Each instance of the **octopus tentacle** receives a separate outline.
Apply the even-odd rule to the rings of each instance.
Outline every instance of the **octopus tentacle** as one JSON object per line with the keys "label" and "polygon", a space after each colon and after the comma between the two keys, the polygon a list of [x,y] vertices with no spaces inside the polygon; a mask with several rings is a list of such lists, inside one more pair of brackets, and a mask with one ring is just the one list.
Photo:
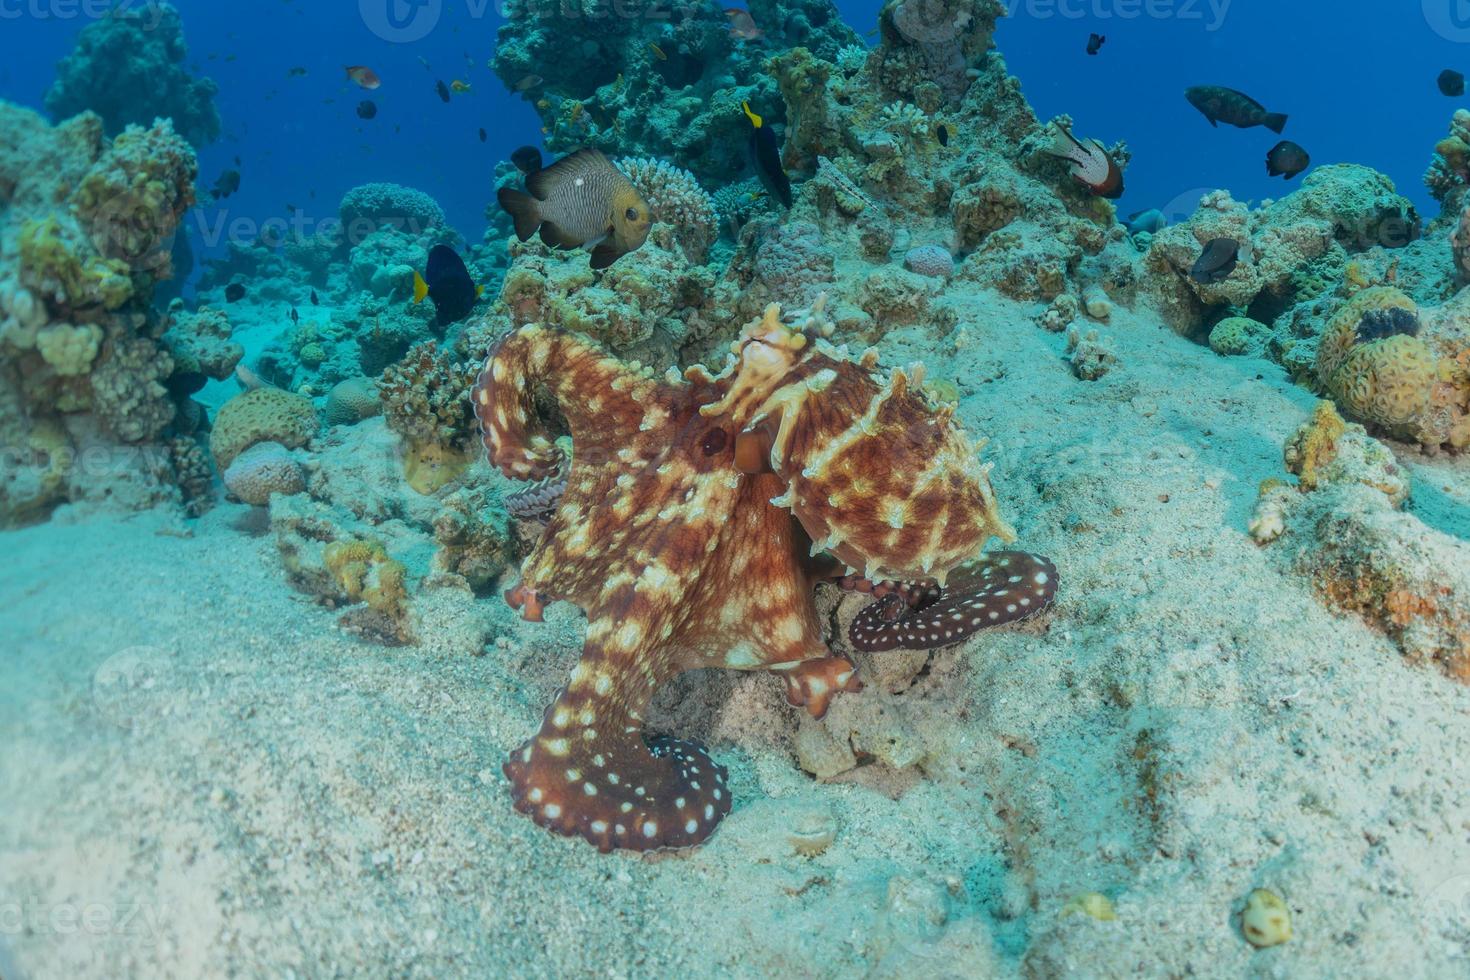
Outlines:
{"label": "octopus tentacle", "polygon": [[726,772],[698,742],[666,736],[643,738],[642,718],[657,682],[646,673],[627,670],[590,640],[569,684],[548,708],[540,731],[513,753],[502,769],[510,781],[514,805],[541,826],[569,836],[581,836],[603,852],[618,848],[641,850],[688,847],[704,842],[731,808]]}
{"label": "octopus tentacle", "polygon": [[508,477],[525,480],[547,479],[559,472],[564,456],[554,443],[552,433],[534,411],[535,385],[544,385],[554,397],[568,425],[575,447],[598,457],[603,447],[620,447],[631,441],[655,396],[658,384],[648,370],[621,362],[594,343],[566,332],[531,324],[506,334],[489,353],[472,392],[472,402],[490,461]]}
{"label": "octopus tentacle", "polygon": [[1047,607],[1056,595],[1057,575],[1054,565],[1046,558],[1021,552],[996,552],[953,571],[943,589],[888,590],[858,613],[849,627],[849,638],[854,648],[868,653],[899,649],[934,649],[959,643],[982,629],[1023,619]]}

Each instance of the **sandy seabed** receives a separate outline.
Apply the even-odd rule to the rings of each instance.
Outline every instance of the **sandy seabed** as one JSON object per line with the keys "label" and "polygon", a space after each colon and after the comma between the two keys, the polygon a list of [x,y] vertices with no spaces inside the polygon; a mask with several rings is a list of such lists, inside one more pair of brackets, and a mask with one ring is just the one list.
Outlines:
{"label": "sandy seabed", "polygon": [[[476,606],[492,639],[482,656],[453,655],[434,643],[392,649],[363,643],[285,581],[273,538],[240,531],[241,507],[224,504],[190,525],[167,513],[72,515],[0,538],[0,801],[0,977],[663,976],[1468,976],[1470,965],[1470,689],[1404,657],[1392,641],[1354,616],[1337,613],[1245,531],[1261,480],[1282,475],[1281,444],[1309,415],[1314,400],[1265,360],[1219,357],[1147,319],[1117,310],[1106,330],[1120,361],[1101,381],[1077,381],[1062,355],[1065,338],[1034,327],[1019,306],[977,295],[961,313],[972,342],[958,350],[901,330],[884,339],[885,362],[920,359],[962,391],[961,418],[991,441],[994,484],[1022,547],[1051,556],[1062,573],[1058,603],[1044,618],[937,653],[908,689],[843,696],[826,723],[832,731],[881,711],[918,762],[900,771],[873,764],[823,783],[802,772],[794,748],[802,723],[771,676],[706,673],[683,678],[660,698],[651,724],[704,739],[729,771],[736,808],[706,845],[687,855],[609,855],[541,830],[511,809],[499,763],[535,726],[580,649],[581,616],[558,605],[543,624],[522,623],[493,598]],[[1399,454],[1425,493],[1412,505],[1428,523],[1467,537],[1468,465]],[[1237,914],[1255,887],[1282,895],[1293,917],[1291,941],[1259,951],[1242,938]],[[1111,922],[1061,911],[1081,892],[1106,894],[1116,911]],[[836,827],[831,846],[809,857],[792,844],[812,826]]]}

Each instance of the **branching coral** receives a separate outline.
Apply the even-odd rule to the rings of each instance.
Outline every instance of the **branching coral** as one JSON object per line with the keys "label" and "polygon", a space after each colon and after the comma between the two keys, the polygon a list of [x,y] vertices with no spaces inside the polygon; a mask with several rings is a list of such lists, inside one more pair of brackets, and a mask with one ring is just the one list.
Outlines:
{"label": "branching coral", "polygon": [[404,471],[410,485],[419,493],[430,494],[459,478],[471,460],[475,429],[468,396],[477,370],[476,362],[458,360],[453,351],[443,349],[433,340],[415,346],[403,360],[387,368],[378,384],[387,426],[404,440]]}
{"label": "branching coral", "polygon": [[675,237],[690,262],[700,263],[704,261],[710,247],[719,234],[718,218],[713,200],[701,187],[693,174],[660,160],[645,158],[623,158],[616,162],[617,167],[628,177],[648,204],[655,222],[672,228]]}

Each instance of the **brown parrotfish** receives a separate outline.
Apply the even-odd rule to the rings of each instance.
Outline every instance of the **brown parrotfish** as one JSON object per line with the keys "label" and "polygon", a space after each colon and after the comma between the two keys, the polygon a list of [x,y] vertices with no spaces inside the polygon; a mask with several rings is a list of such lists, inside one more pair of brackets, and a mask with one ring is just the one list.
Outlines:
{"label": "brown parrotfish", "polygon": [[1287,115],[1279,113],[1271,113],[1255,100],[1241,92],[1221,86],[1196,86],[1185,90],[1186,99],[1215,127],[1220,121],[1239,128],[1263,126],[1278,134],[1282,133],[1287,121]]}

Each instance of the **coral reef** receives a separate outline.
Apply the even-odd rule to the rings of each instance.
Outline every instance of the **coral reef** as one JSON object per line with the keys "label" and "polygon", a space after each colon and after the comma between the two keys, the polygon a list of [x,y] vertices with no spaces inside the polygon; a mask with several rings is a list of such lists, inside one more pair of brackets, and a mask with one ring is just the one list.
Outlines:
{"label": "coral reef", "polygon": [[[1397,194],[1391,181],[1369,168],[1345,164],[1317,168],[1289,196],[1253,211],[1223,191],[1209,193],[1189,220],[1156,233],[1144,262],[1162,315],[1176,329],[1191,334],[1209,321],[1209,312],[1228,308],[1269,324],[1297,301],[1308,269],[1321,276],[1324,262],[1341,273],[1352,257],[1376,248],[1403,249],[1420,235],[1420,221],[1411,202]],[[1214,239],[1232,239],[1241,245],[1239,262],[1223,282],[1198,283],[1189,275],[1205,244]]]}
{"label": "coral reef", "polygon": [[[189,433],[199,413],[188,399],[201,375],[216,374],[233,355],[228,324],[181,323],[176,329],[150,305],[155,284],[171,275],[171,245],[181,216],[194,201],[194,153],[165,120],[145,129],[131,126],[109,142],[96,115],[84,114],[53,128],[29,111],[0,102],[0,125],[10,137],[0,152],[0,380],[19,394],[0,425],[14,437],[13,446],[47,444],[62,456],[104,435],[119,443],[147,445],[165,460],[170,437]],[[79,483],[59,478],[53,462],[37,457],[34,472],[51,474],[21,491],[14,504],[0,487],[0,525],[41,516],[79,492]],[[120,493],[116,500],[153,501]],[[149,470],[160,474],[173,471],[164,464]]]}
{"label": "coral reef", "polygon": [[[824,340],[833,329],[818,305],[810,312],[783,315],[775,304],[744,328],[735,359],[719,377],[697,368],[662,381],[572,334],[538,326],[523,327],[498,344],[484,366],[472,398],[491,459],[508,477],[544,480],[565,462],[536,411],[533,385],[546,384],[571,432],[575,452],[564,495],[507,599],[528,619],[540,620],[545,602],[566,598],[586,610],[589,622],[583,659],[540,731],[505,763],[516,806],[545,827],[589,840],[601,849],[685,846],[703,842],[731,807],[724,772],[697,743],[662,736],[645,745],[639,734],[643,712],[659,684],[683,670],[707,666],[778,670],[786,680],[788,699],[820,717],[837,691],[856,688],[853,664],[826,649],[810,594],[816,579],[856,567],[869,579],[942,577],[996,536],[1012,536],[996,510],[986,474],[946,406],[936,411],[904,372],[876,378],[876,352],[854,363]],[[987,625],[1018,619],[1031,610],[986,599]],[[563,773],[575,770],[585,792],[569,792]],[[680,529],[678,549],[664,547],[671,520]],[[927,484],[946,488],[938,496],[913,491]],[[763,577],[760,590],[744,585],[753,573]],[[826,571],[811,560],[826,553]]]}
{"label": "coral reef", "polygon": [[862,44],[858,35],[842,22],[830,0],[757,0],[748,7],[759,33],[753,37],[737,37],[719,7],[658,8],[651,0],[634,0],[613,11],[593,6],[559,10],[544,0],[516,0],[506,6],[492,68],[511,90],[522,93],[541,117],[549,149],[559,155],[586,144],[612,155],[656,157],[693,173],[708,186],[723,185],[747,172],[745,148],[749,126],[740,106],[746,100],[776,124],[784,119],[775,86],[762,70],[766,58],[801,44],[823,57],[834,58],[842,47]]}
{"label": "coral reef", "polygon": [[410,486],[420,493],[431,494],[459,478],[472,460],[475,432],[469,396],[478,366],[475,361],[461,358],[451,349],[441,349],[437,342],[429,341],[414,347],[405,359],[386,370],[377,384],[388,428],[403,439],[403,470]]}
{"label": "coral reef", "polygon": [[170,3],[152,2],[145,5],[121,6],[81,29],[75,50],[57,65],[57,76],[45,96],[46,109],[58,122],[90,110],[102,118],[108,136],[119,134],[132,125],[148,126],[157,118],[171,119],[174,129],[197,148],[213,141],[220,135],[221,123],[213,101],[218,88],[210,78],[194,78],[183,64],[188,55],[179,13]]}

